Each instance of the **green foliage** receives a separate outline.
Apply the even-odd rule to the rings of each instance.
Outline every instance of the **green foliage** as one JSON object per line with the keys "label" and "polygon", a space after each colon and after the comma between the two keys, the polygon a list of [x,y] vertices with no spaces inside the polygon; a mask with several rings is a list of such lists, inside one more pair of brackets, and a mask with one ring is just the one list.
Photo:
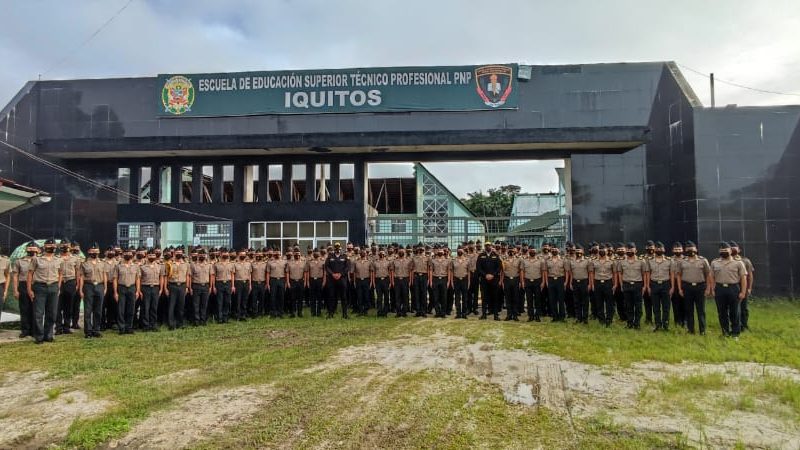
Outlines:
{"label": "green foliage", "polygon": [[510,216],[512,208],[514,196],[521,193],[521,186],[511,185],[505,185],[498,188],[489,189],[485,194],[481,191],[468,193],[466,199],[461,199],[462,201],[473,214],[480,217],[501,217]]}

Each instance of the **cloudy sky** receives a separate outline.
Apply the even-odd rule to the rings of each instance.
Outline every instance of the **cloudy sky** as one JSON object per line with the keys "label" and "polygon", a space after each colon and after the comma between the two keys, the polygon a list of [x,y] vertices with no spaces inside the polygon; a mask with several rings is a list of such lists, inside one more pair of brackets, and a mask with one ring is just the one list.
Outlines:
{"label": "cloudy sky", "polygon": [[[159,73],[331,68],[408,65],[449,65],[509,62],[548,64],[671,60],[704,73],[713,72],[720,79],[772,91],[800,94],[800,1],[688,0],[653,1],[635,0],[517,0],[422,0],[135,0],[93,39],[86,40],[130,0],[0,0],[0,106],[5,105],[27,80],[37,79],[151,76]],[[458,194],[496,186],[497,171],[454,164],[430,164],[430,169]],[[512,165],[504,169],[504,184],[517,183],[529,192],[554,190],[556,160]],[[717,104],[759,105],[800,103],[800,96],[765,94],[717,83]],[[684,74],[704,103],[709,104],[708,79],[684,69]],[[380,174],[402,173],[405,169],[380,167]],[[463,178],[463,170],[469,170],[469,180]]]}

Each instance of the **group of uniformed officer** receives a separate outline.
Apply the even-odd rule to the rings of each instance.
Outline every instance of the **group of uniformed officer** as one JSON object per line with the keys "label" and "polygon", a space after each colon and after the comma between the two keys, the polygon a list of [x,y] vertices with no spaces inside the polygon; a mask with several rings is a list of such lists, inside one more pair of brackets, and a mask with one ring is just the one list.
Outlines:
{"label": "group of uniformed officer", "polygon": [[735,337],[748,326],[747,298],[753,287],[753,266],[734,242],[720,244],[720,256],[711,262],[698,255],[695,243],[674,243],[670,257],[662,243],[648,241],[641,255],[634,244],[589,244],[587,253],[583,246],[566,243],[564,256],[558,247],[544,244],[540,250],[526,244],[491,243],[465,242],[454,253],[444,245],[347,246],[344,250],[339,243],[323,248],[309,248],[304,256],[296,246],[283,253],[274,249],[191,248],[187,256],[183,247],[158,249],[108,247],[102,256],[98,245],[92,245],[83,259],[78,243],[45,241],[43,255],[33,241],[26,248],[26,255],[9,266],[8,259],[0,256],[0,269],[5,275],[4,293],[11,286],[20,302],[22,337],[32,336],[37,343],[53,342],[53,335],[79,329],[80,300],[84,300],[84,337],[97,339],[105,329],[116,329],[119,334],[158,330],[161,323],[174,330],[188,323],[201,326],[214,319],[220,324],[262,315],[302,317],[305,305],[313,316],[332,317],[339,306],[345,319],[349,310],[363,316],[373,307],[381,318],[393,312],[397,317],[434,315],[442,319],[455,312],[455,319],[466,319],[469,314],[498,319],[505,308],[507,321],[516,321],[527,311],[527,321],[539,321],[547,315],[556,323],[573,316],[576,323],[587,324],[592,317],[609,328],[616,314],[629,328],[640,329],[642,314],[655,331],[668,330],[672,308],[675,324],[695,333],[695,314],[700,334],[706,334],[705,296],[715,297],[722,333]]}

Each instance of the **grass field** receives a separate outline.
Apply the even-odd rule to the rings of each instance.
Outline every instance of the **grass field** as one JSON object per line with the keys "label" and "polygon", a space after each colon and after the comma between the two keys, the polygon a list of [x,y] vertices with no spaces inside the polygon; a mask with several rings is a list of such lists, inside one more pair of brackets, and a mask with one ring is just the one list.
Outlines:
{"label": "grass field", "polygon": [[[464,339],[464,345],[491,345],[480,351],[495,352],[495,371],[502,355],[527,355],[527,351],[555,355],[610,379],[619,374],[633,375],[644,361],[662,362],[664,367],[677,364],[743,362],[785,367],[790,376],[764,375],[745,378],[732,377],[730,366],[724,371],[666,372],[662,375],[643,376],[629,410],[649,416],[687,417],[700,427],[714,427],[726,413],[761,414],[786,426],[785,432],[791,437],[800,418],[800,326],[800,304],[788,301],[752,301],[751,328],[739,341],[721,338],[713,305],[708,305],[708,336],[690,335],[676,328],[665,334],[589,325],[440,319],[314,318],[272,320],[265,318],[240,323],[122,336],[109,333],[102,339],[83,340],[82,335],[58,336],[55,344],[37,346],[27,341],[0,344],[0,370],[6,377],[5,395],[12,395],[11,374],[46,372],[41,390],[29,405],[46,417],[49,403],[73,404],[81,399],[68,394],[78,392],[107,403],[99,413],[67,423],[65,432],[47,435],[35,430],[3,440],[14,411],[0,411],[0,447],[43,445],[47,440],[64,447],[93,448],[119,442],[148,447],[125,438],[155,414],[173,409],[195,393],[258,386],[266,391],[262,403],[248,404],[257,394],[224,397],[223,404],[248,412],[220,429],[214,422],[188,445],[206,448],[296,447],[301,448],[678,448],[719,444],[711,438],[705,442],[678,432],[617,420],[601,408],[573,414],[569,398],[565,414],[550,408],[508,403],[501,388],[491,380],[503,373],[473,376],[454,370],[399,370],[388,362],[353,361],[345,365],[336,357],[342,349],[373,345],[391,359],[392,342],[412,342],[402,348],[409,351],[423,343],[435,349],[438,341],[453,338]],[[200,399],[192,411],[183,411],[184,415],[209,414]],[[163,434],[177,433],[166,420],[155,420]],[[753,445],[745,439],[731,445]]]}

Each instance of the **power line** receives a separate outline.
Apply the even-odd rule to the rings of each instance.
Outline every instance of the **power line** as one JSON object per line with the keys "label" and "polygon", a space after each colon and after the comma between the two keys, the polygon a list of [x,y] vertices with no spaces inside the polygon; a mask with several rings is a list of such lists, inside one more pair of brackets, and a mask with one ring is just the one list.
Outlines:
{"label": "power line", "polygon": [[[40,157],[0,139],[0,143],[8,147],[26,157],[49,167],[55,170],[93,186],[116,194],[141,203],[142,197],[99,182]],[[183,213],[203,218],[224,221],[230,221],[232,219],[185,210],[161,203],[152,201],[148,204],[166,209]]]}
{"label": "power line", "polygon": [[18,233],[26,237],[31,240],[35,240],[35,238],[15,228],[0,222],[0,226],[2,226],[10,230]]}
{"label": "power line", "polygon": [[65,62],[98,35],[126,9],[135,0],[127,0],[129,1],[82,42],[58,61],[43,72],[40,76],[46,75],[57,67]]}
{"label": "power line", "polygon": [[[793,96],[800,97],[800,94],[796,93],[791,93],[775,91],[752,87],[741,84],[731,81],[719,78],[715,76],[714,80],[722,83],[741,88],[757,92],[769,94],[778,95]],[[682,64],[678,64],[680,67],[705,77],[710,78],[709,74],[700,71],[689,67]]]}

